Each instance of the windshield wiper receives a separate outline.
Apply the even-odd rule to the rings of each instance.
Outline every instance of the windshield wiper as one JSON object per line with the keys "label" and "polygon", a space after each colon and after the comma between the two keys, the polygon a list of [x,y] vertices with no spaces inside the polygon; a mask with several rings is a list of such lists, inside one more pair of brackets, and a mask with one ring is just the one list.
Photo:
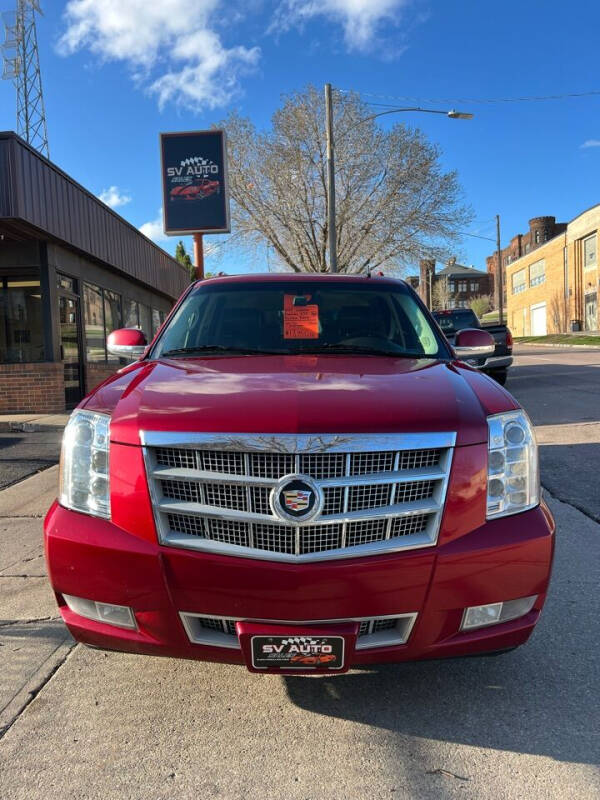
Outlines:
{"label": "windshield wiper", "polygon": [[353,352],[359,354],[385,356],[410,359],[439,359],[438,355],[431,355],[402,351],[386,350],[373,347],[357,345],[328,343],[312,347],[304,348],[294,352],[305,354],[333,353],[337,352],[344,353],[349,353]]}
{"label": "windshield wiper", "polygon": [[284,351],[258,349],[245,347],[235,347],[215,344],[213,345],[205,345],[190,347],[185,347],[168,350],[159,354],[159,357],[191,356],[195,354],[210,353],[227,353],[241,355],[278,355],[285,354]]}

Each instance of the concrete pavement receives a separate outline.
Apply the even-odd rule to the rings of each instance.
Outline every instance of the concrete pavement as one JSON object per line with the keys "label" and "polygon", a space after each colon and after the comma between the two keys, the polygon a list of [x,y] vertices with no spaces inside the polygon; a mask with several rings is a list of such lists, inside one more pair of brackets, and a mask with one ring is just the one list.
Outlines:
{"label": "concrete pavement", "polygon": [[536,427],[536,434],[540,448],[540,460],[543,483],[556,497],[572,504],[600,522],[600,493],[598,479],[600,472],[600,349],[595,350],[569,347],[551,349],[526,345],[515,347],[515,363],[509,372],[509,379],[506,387],[524,406]]}
{"label": "concrete pavement", "polygon": [[[0,492],[0,736],[13,723],[53,672],[64,660],[74,643],[60,619],[53,594],[47,581],[42,542],[42,518],[55,496],[58,478],[58,467],[54,467]],[[2,796],[2,761],[0,757],[0,796]]]}
{"label": "concrete pavement", "polygon": [[[530,643],[506,656],[367,668],[332,678],[252,676],[242,668],[99,652],[77,646],[9,729],[0,743],[0,797],[13,800],[48,798],[279,798],[287,800],[370,798],[592,798],[600,795],[600,780],[596,765],[600,745],[598,643],[594,634],[599,612],[596,588],[600,579],[600,527],[569,505],[550,500],[559,525],[554,581],[545,613]],[[23,627],[16,626],[15,636],[7,644],[23,645]],[[42,644],[48,653],[53,645],[48,622]]]}
{"label": "concrete pavement", "polygon": [[[242,668],[99,652],[73,645],[58,619],[52,594],[42,578],[41,518],[55,492],[55,467],[0,493],[0,730],[0,800],[143,798],[267,798],[271,800],[335,800],[345,798],[455,798],[505,800],[528,798],[591,798],[600,796],[600,717],[597,698],[600,694],[598,627],[600,566],[600,525],[572,505],[548,497],[558,524],[556,561],[550,595],[541,621],[528,645],[504,656],[365,668],[335,678],[252,676]],[[593,512],[597,482],[587,484],[578,452],[596,435],[600,373],[589,353],[579,366],[560,356],[549,364],[530,352],[520,354],[508,386],[524,403],[538,427],[542,449],[543,479]],[[553,473],[562,460],[547,459],[554,447],[566,455],[578,479],[567,485]],[[582,369],[583,401],[572,384],[559,381],[559,372],[568,371],[576,383]]]}

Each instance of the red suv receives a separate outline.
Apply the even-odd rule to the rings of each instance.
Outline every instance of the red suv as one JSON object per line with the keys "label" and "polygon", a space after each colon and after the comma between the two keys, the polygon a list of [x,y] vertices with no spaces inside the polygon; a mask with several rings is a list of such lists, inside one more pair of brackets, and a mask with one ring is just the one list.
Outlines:
{"label": "red suv", "polygon": [[253,672],[339,672],[360,664],[503,652],[525,643],[538,621],[548,590],[554,543],[554,522],[540,495],[537,448],[530,421],[515,399],[492,379],[459,360],[491,353],[494,340],[483,330],[460,330],[452,348],[410,286],[387,278],[279,275],[216,278],[192,285],[149,347],[139,330],[114,331],[108,342],[110,352],[140,358],[101,385],[75,409],[64,434],[59,498],[46,516],[45,539],[49,575],[63,619],[76,639],[93,646],[137,653],[244,664]]}

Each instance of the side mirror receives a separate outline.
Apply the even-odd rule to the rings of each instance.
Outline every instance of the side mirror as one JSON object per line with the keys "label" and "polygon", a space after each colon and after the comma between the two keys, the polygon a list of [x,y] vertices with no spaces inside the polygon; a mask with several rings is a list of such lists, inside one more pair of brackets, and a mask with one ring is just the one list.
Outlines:
{"label": "side mirror", "polygon": [[142,357],[147,347],[147,341],[145,335],[141,330],[134,328],[124,328],[113,331],[107,338],[107,346],[108,352],[119,357],[134,360],[138,359]]}
{"label": "side mirror", "polygon": [[460,331],[456,334],[454,347],[454,351],[458,359],[476,358],[491,355],[495,352],[495,342],[491,334],[484,330],[471,328],[467,328]]}

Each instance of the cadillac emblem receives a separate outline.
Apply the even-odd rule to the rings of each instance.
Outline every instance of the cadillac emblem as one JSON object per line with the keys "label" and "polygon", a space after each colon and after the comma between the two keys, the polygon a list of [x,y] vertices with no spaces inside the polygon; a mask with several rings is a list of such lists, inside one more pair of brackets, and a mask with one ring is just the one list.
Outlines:
{"label": "cadillac emblem", "polygon": [[309,476],[289,475],[280,480],[271,493],[271,507],[276,516],[287,522],[302,522],[311,520],[321,511],[322,503],[322,492],[314,481]]}
{"label": "cadillac emblem", "polygon": [[295,490],[287,491],[283,491],[284,500],[286,508],[292,511],[303,511],[308,509],[313,492],[300,489]]}

